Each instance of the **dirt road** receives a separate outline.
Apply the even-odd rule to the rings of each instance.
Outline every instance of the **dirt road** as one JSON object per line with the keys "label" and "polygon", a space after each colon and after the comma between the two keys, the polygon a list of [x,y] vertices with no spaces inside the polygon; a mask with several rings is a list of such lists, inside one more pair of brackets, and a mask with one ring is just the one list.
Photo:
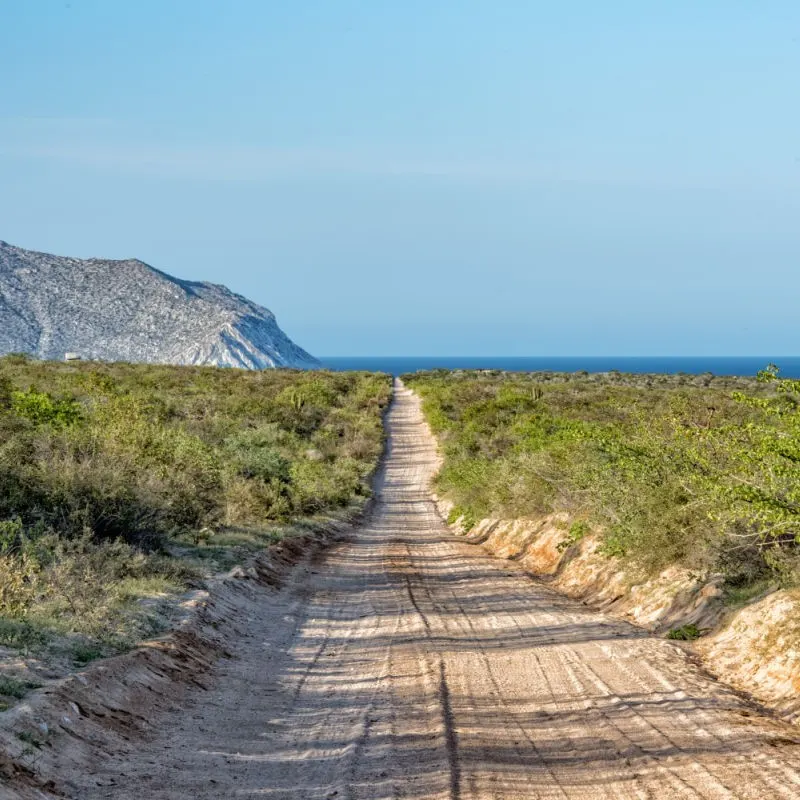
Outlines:
{"label": "dirt road", "polygon": [[416,397],[399,386],[388,420],[390,443],[375,512],[350,540],[336,545],[316,560],[296,568],[289,585],[241,608],[246,630],[232,659],[222,662],[208,691],[197,690],[189,705],[163,716],[157,738],[84,776],[81,798],[383,798],[751,798],[800,798],[800,748],[796,731],[763,715],[697,669],[676,645],[582,607],[527,576],[513,563],[487,557],[478,547],[454,540],[439,519],[425,487],[436,466],[435,445],[421,416]]}

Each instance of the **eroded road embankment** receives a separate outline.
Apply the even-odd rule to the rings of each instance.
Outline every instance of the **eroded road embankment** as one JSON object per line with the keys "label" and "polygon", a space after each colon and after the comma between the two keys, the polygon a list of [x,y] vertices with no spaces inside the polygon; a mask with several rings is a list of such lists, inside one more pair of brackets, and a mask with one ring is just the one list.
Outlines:
{"label": "eroded road embankment", "polygon": [[697,669],[677,646],[587,609],[532,580],[512,562],[489,558],[478,548],[455,540],[440,522],[426,487],[436,465],[436,449],[414,395],[399,386],[388,419],[390,442],[375,512],[354,536],[294,572],[289,585],[266,596],[261,607],[247,606],[247,635],[239,640],[233,659],[222,661],[206,691],[197,690],[189,703],[159,718],[156,736],[81,777],[83,798],[485,798],[796,798],[800,796],[800,752],[793,729],[772,720]]}

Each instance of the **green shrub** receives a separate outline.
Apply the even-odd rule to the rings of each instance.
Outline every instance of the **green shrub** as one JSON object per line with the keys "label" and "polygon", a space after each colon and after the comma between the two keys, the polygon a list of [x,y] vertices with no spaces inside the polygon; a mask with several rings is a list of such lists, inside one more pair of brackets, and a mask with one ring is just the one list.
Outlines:
{"label": "green shrub", "polygon": [[447,520],[448,524],[453,525],[459,522],[459,520],[464,532],[469,532],[474,528],[478,521],[474,514],[471,510],[463,508],[458,506],[454,506],[449,513]]}
{"label": "green shrub", "polygon": [[689,624],[669,630],[665,638],[672,640],[691,641],[697,639],[702,635],[702,631],[694,624]]}
{"label": "green shrub", "polygon": [[90,642],[76,641],[71,647],[71,655],[75,665],[81,667],[86,665],[92,661],[103,657],[105,653],[102,647],[94,643]]}
{"label": "green shrub", "polygon": [[247,547],[257,547],[275,539],[275,523],[292,523],[307,515],[362,503],[383,446],[382,414],[392,389],[389,377],[362,373],[303,372],[291,370],[256,371],[152,365],[44,362],[13,356],[0,359],[0,644],[21,649],[63,646],[81,664],[94,654],[115,652],[156,631],[163,622],[141,598],[154,600],[178,592],[198,578],[198,569],[166,552],[187,552],[230,567]]}
{"label": "green shrub", "polygon": [[0,617],[0,645],[24,651],[34,650],[43,646],[47,643],[48,637],[44,631],[26,621]]}
{"label": "green shrub", "polygon": [[17,519],[0,521],[0,554],[11,552],[18,550],[24,537],[24,529],[21,520]]}
{"label": "green shrub", "polygon": [[0,695],[20,699],[33,689],[37,688],[41,685],[31,681],[21,680],[12,676],[0,674]]}
{"label": "green shrub", "polygon": [[584,538],[590,532],[590,525],[584,520],[578,520],[571,523],[568,528],[566,535],[562,541],[558,545],[558,550],[562,551],[566,550]]}
{"label": "green shrub", "polygon": [[239,432],[228,438],[225,444],[232,460],[240,475],[246,478],[257,478],[268,482],[273,479],[282,483],[288,483],[290,479],[291,461],[280,452],[275,445],[272,425],[266,431],[258,429]]}
{"label": "green shrub", "polygon": [[673,564],[722,572],[730,585],[740,587],[769,580],[792,586],[800,579],[800,381],[782,379],[776,367],[770,367],[754,379],[705,376],[590,374],[418,373],[403,379],[422,396],[424,412],[440,439],[445,461],[435,483],[440,492],[455,502],[459,513],[472,518],[534,516],[555,511],[573,514],[579,521],[564,542],[565,549],[591,526],[601,535],[600,553],[625,559],[631,567],[649,575]]}
{"label": "green shrub", "polygon": [[80,408],[74,400],[66,399],[56,399],[47,393],[35,391],[32,387],[26,391],[16,391],[11,393],[11,408],[15,414],[38,425],[43,425],[47,424],[60,427],[66,427],[74,424],[81,419]]}

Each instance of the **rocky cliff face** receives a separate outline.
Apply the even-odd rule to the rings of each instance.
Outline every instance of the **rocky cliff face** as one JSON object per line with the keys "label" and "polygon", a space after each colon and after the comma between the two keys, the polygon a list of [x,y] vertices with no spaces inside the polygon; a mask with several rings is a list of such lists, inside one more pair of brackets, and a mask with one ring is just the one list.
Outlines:
{"label": "rocky cliff face", "polygon": [[319,367],[318,361],[290,340],[278,326],[272,312],[219,285],[178,280],[137,260],[75,259],[21,249],[0,241],[0,353],[27,352],[45,359],[63,359],[66,352],[74,352],[83,358],[119,361],[224,366],[258,369],[284,366],[306,368]]}

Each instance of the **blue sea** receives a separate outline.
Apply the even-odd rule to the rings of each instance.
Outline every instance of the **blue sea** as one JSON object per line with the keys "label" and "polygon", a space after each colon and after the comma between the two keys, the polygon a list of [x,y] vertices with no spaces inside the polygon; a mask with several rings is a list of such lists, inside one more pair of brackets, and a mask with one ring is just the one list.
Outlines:
{"label": "blue sea", "polygon": [[753,376],[770,363],[778,364],[782,376],[800,378],[800,356],[694,357],[671,356],[657,357],[600,356],[582,357],[577,356],[561,357],[548,356],[534,357],[431,357],[343,357],[320,357],[325,366],[336,371],[357,370],[378,371],[397,375],[432,369],[493,369],[518,372],[537,371],[573,372],[585,370],[589,372],[607,372],[613,370],[631,373],[676,373],[699,374],[710,372],[716,375]]}

